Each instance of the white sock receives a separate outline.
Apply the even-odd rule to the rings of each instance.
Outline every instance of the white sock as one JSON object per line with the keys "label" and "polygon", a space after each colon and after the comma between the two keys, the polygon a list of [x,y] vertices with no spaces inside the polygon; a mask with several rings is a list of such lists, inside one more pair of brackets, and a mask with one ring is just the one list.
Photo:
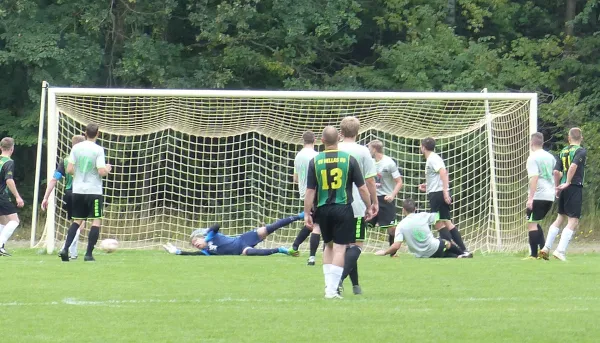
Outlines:
{"label": "white sock", "polygon": [[571,228],[567,227],[563,229],[559,243],[557,249],[557,251],[564,254],[571,239],[574,232]]}
{"label": "white sock", "polygon": [[333,266],[330,264],[323,264],[323,271],[325,283],[326,291],[326,293],[329,287],[329,283],[328,282],[330,278],[330,266]]}
{"label": "white sock", "polygon": [[[77,247],[78,249],[78,243],[80,235],[80,229],[78,229],[73,241],[70,247],[69,248],[69,255],[72,256],[77,256],[78,254]],[[64,250],[64,247],[63,248]]]}
{"label": "white sock", "polygon": [[0,224],[0,234],[1,234],[5,226],[6,225]]}
{"label": "white sock", "polygon": [[9,221],[5,226],[0,234],[0,247],[6,243],[9,240],[13,233],[16,229],[18,227],[19,223],[15,221]]}
{"label": "white sock", "polygon": [[330,275],[331,289],[331,293],[329,294],[336,293],[343,273],[343,267],[340,267],[332,264],[330,268]]}
{"label": "white sock", "polygon": [[553,243],[557,236],[560,230],[558,227],[551,225],[548,232],[545,243],[545,248],[549,249],[548,250],[552,249]]}

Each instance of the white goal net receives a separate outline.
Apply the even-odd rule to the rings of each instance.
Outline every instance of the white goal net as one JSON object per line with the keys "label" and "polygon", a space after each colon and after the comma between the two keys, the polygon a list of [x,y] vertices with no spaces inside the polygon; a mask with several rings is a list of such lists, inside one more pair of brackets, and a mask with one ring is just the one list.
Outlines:
{"label": "white goal net", "polygon": [[[397,199],[414,198],[422,211],[428,209],[427,197],[416,186],[424,181],[424,160],[419,149],[421,139],[430,136],[437,139],[437,152],[444,158],[449,172],[454,203],[452,213],[469,248],[490,251],[523,250],[526,237],[524,214],[527,185],[525,162],[529,152],[528,137],[535,128],[537,98],[534,94],[462,93],[389,93],[150,90],[48,88],[47,179],[51,178],[57,161],[70,153],[72,135],[81,134],[86,124],[95,122],[100,128],[99,144],[105,149],[107,162],[113,165],[113,171],[105,181],[105,215],[100,237],[119,239],[122,248],[155,248],[166,242],[187,243],[193,229],[220,222],[223,234],[234,235],[302,211],[302,201],[292,180],[294,156],[302,147],[301,136],[308,129],[319,135],[325,125],[337,126],[345,115],[357,116],[361,123],[359,142],[365,144],[374,139],[383,140],[385,153],[396,161],[402,172],[405,183]],[[42,237],[38,244],[52,250],[64,238],[69,224],[62,206],[63,189],[59,184],[51,202]],[[303,223],[298,222],[276,232],[262,244],[268,246],[291,244]],[[386,244],[387,237],[383,229],[369,227],[365,247],[371,251]],[[81,241],[84,245],[88,239],[84,230]],[[401,213],[398,200],[398,220]]]}

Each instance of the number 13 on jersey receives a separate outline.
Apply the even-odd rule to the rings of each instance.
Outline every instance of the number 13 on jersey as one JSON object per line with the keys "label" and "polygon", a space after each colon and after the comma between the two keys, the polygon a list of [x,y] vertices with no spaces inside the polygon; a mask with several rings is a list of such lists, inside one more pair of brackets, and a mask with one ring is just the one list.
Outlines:
{"label": "number 13 on jersey", "polygon": [[[338,189],[342,187],[343,173],[342,169],[338,168],[334,168],[329,170],[329,175],[328,174],[328,170],[324,169],[321,170],[322,189],[326,190],[333,189]],[[331,185],[329,183],[329,177],[327,176],[331,176],[332,180]]]}

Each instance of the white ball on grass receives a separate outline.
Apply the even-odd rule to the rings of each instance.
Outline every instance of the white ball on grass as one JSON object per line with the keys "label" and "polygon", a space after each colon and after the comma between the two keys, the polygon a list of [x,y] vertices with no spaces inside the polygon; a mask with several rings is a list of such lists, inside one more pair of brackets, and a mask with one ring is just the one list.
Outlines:
{"label": "white ball on grass", "polygon": [[119,242],[115,239],[104,239],[100,244],[100,249],[101,249],[107,253],[111,253],[117,250]]}

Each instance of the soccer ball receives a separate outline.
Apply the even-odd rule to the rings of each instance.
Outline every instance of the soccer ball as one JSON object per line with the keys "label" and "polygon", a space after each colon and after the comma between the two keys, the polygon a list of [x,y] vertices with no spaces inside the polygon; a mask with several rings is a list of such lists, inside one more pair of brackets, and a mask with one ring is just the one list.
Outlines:
{"label": "soccer ball", "polygon": [[107,253],[111,253],[117,250],[119,242],[115,239],[104,239],[100,244],[100,248]]}

